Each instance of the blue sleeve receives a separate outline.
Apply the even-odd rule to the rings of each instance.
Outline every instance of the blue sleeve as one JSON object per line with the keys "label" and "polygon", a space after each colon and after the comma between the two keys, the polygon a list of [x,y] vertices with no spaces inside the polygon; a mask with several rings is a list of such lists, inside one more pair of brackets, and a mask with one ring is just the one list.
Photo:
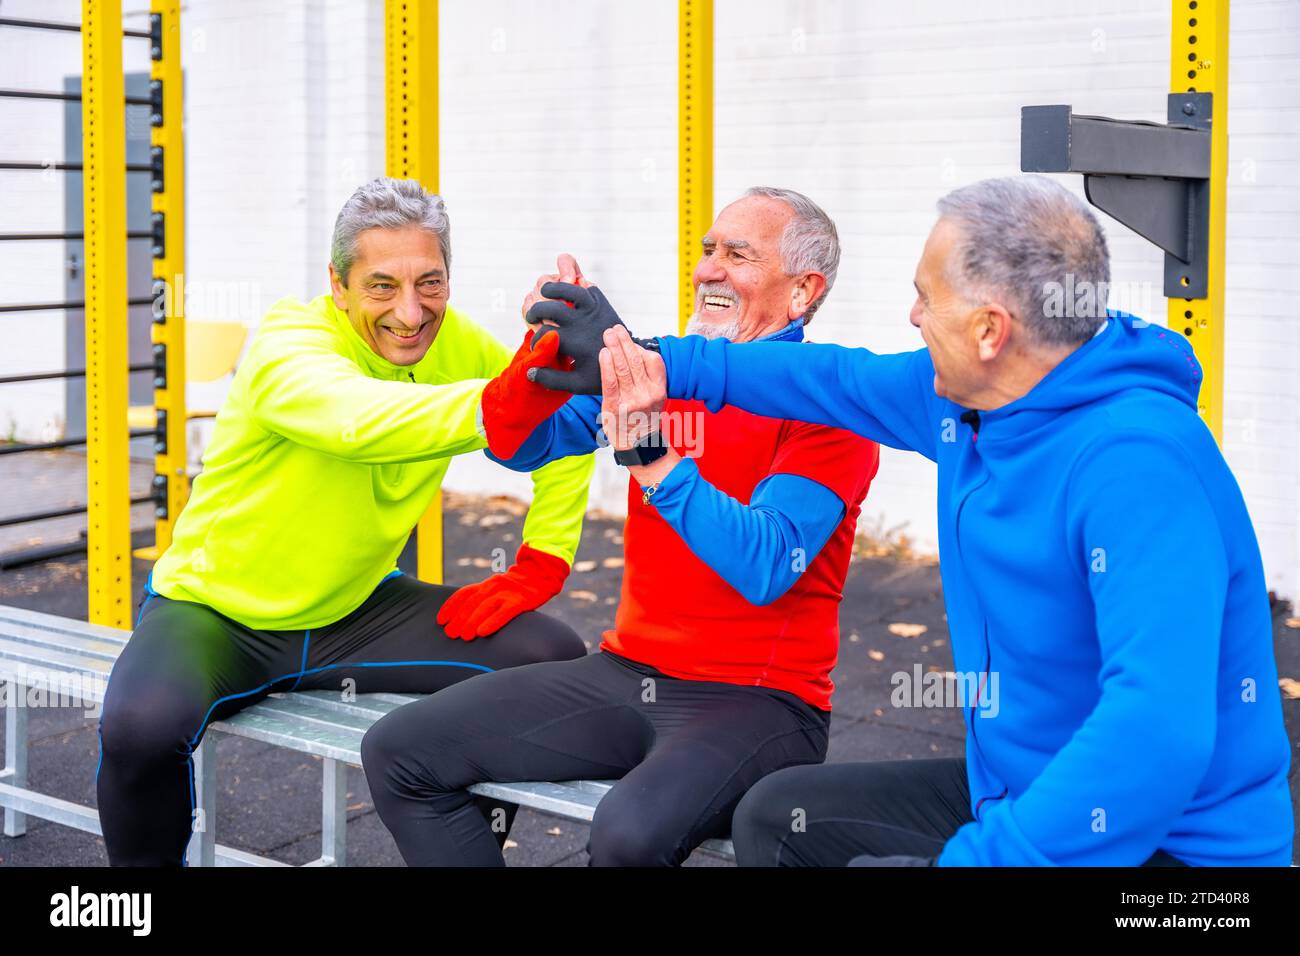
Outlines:
{"label": "blue sleeve", "polygon": [[938,398],[933,391],[934,368],[927,349],[895,354],[880,354],[828,344],[761,342],[740,344],[693,336],[660,338],[661,354],[666,365],[669,397],[702,400],[712,412],[728,404],[759,415],[839,427],[894,448],[917,451],[933,460],[944,426],[943,418],[956,406]]}
{"label": "blue sleeve", "polygon": [[937,864],[964,866],[1084,865],[1139,865],[1154,853],[1191,801],[1213,758],[1217,725],[1219,648],[1227,591],[1227,555],[1215,513],[1193,462],[1173,442],[1154,432],[1121,432],[1102,439],[1106,447],[1088,449],[1066,487],[1070,547],[1075,551],[1092,599],[1100,660],[1098,702],[1089,716],[1021,794],[986,807],[979,821],[962,826],[944,847]]}
{"label": "blue sleeve", "polygon": [[588,454],[607,443],[600,428],[601,396],[575,395],[553,415],[541,423],[529,436],[510,459],[501,459],[484,448],[484,453],[491,459],[514,471],[531,472],[552,461],[571,456]]}
{"label": "blue sleeve", "polygon": [[844,516],[845,506],[837,495],[816,481],[794,474],[770,474],[756,488],[748,506],[741,503],[703,479],[693,459],[683,459],[660,484],[650,502],[690,548],[692,552],[752,604],[763,605],[775,602],[791,588],[823,547]]}

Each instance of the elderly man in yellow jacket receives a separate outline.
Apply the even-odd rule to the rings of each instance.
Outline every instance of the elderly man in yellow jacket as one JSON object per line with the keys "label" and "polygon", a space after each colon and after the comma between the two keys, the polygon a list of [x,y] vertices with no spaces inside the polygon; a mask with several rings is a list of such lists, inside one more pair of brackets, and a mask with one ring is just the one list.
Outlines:
{"label": "elderly man in yellow jacket", "polygon": [[132,638],[112,671],[100,724],[99,809],[109,861],[115,865],[181,865],[192,828],[194,751],[207,727],[277,690],[333,688],[367,692],[432,692],[479,673],[540,661],[581,657],[586,648],[574,630],[535,610],[561,590],[577,548],[593,465],[592,455],[558,460],[534,472],[534,497],[514,566],[460,591],[403,576],[394,565],[409,535],[438,490],[452,456],[484,449],[509,457],[536,425],[569,398],[527,381],[529,367],[558,363],[554,334],[531,351],[527,340],[515,355],[449,304],[450,230],[442,200],[411,180],[377,179],[356,190],[336,219],[330,266],[331,292],[305,304],[288,298],[276,303],[259,328],[221,410],[188,506],[178,519],[172,544],[155,564]]}

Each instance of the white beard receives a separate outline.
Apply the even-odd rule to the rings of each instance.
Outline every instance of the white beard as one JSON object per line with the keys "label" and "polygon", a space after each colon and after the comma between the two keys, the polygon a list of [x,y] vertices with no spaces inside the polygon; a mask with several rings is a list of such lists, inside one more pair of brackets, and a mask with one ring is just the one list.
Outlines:
{"label": "white beard", "polygon": [[691,316],[687,323],[684,335],[697,335],[710,339],[724,339],[736,342],[741,332],[740,324],[737,318],[722,324],[710,322],[702,318],[698,312]]}

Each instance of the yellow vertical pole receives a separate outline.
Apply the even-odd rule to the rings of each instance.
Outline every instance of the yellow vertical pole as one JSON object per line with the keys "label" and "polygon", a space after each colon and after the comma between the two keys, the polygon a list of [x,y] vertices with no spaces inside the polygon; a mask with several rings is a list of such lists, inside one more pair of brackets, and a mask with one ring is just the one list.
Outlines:
{"label": "yellow vertical pole", "polygon": [[712,224],[713,187],[713,0],[679,0],[679,291],[680,297],[679,332],[683,331],[694,309],[692,275],[700,254],[700,240]]}
{"label": "yellow vertical pole", "polygon": [[1173,0],[1171,28],[1171,92],[1212,93],[1210,196],[1208,252],[1208,287],[1205,299],[1172,298],[1167,301],[1168,326],[1189,337],[1205,375],[1199,397],[1199,412],[1218,441],[1222,442],[1224,348],[1224,300],[1228,100],[1229,0]]}
{"label": "yellow vertical pole", "polygon": [[127,422],[128,392],[125,139],[125,90],[122,62],[123,35],[120,0],[82,0],[83,77],[82,93],[85,289],[86,412],[88,499],[88,620],[95,623],[125,628],[130,627],[131,587],[128,432]]}
{"label": "yellow vertical pole", "polygon": [[137,556],[156,560],[171,543],[174,524],[188,499],[184,279],[184,160],[182,122],[183,97],[179,0],[151,0],[151,82],[161,90],[161,112],[151,115],[152,212],[161,217],[163,244],[154,248],[153,272],[155,301],[152,340],[155,350],[162,349],[164,376],[155,378],[154,405],[159,417],[161,436],[155,443],[155,544],[136,550]]}
{"label": "yellow vertical pole", "polygon": [[[434,0],[385,0],[386,169],[388,176],[417,179],[428,190],[437,192],[439,152],[438,49],[438,3]],[[443,579],[443,523],[440,493],[419,521],[417,533],[417,556],[418,578],[431,583],[441,583]]]}

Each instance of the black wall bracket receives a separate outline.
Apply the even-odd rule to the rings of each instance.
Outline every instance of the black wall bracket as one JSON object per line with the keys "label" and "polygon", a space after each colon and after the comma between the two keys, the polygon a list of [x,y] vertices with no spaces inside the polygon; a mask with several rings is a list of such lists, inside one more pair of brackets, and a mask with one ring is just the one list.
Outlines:
{"label": "black wall bracket", "polygon": [[1168,125],[1072,114],[1070,105],[1022,106],[1021,131],[1021,170],[1027,172],[1076,172],[1084,175],[1085,194],[1091,203],[1165,251],[1164,293],[1167,298],[1201,299],[1207,297],[1212,99],[1211,93],[1184,93],[1168,95]]}

